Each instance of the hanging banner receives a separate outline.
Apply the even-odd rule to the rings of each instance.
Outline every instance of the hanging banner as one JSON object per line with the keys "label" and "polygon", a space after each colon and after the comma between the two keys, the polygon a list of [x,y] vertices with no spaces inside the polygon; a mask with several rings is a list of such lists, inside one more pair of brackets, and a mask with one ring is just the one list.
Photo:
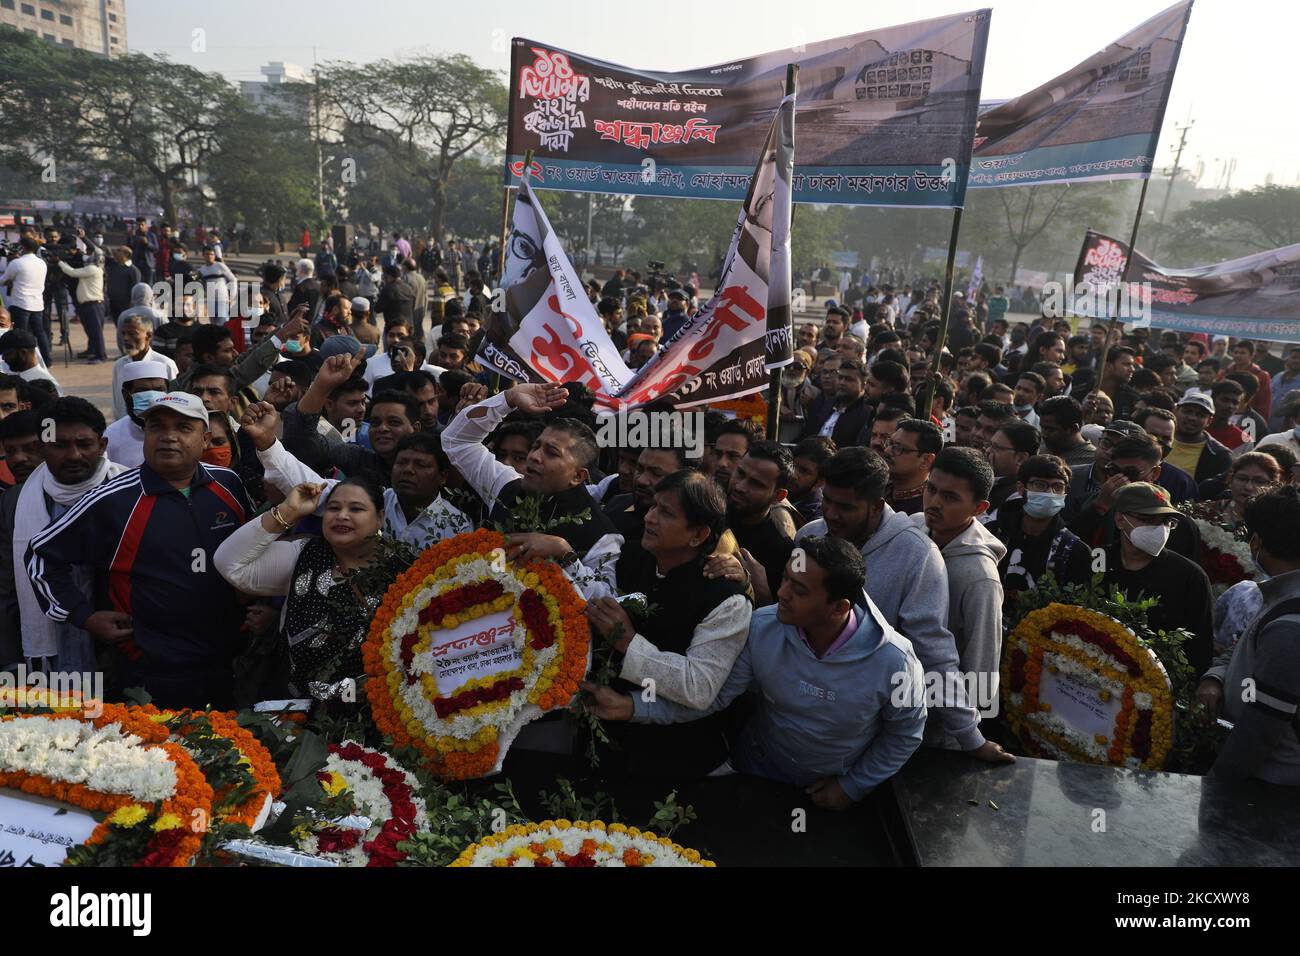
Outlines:
{"label": "hanging banner", "polygon": [[520,382],[579,382],[589,387],[602,405],[629,383],[633,375],[616,348],[525,176],[520,182],[511,229],[507,239],[501,286],[504,290],[504,309],[491,308],[483,324],[485,332],[478,359],[492,370]]}
{"label": "hanging banner", "polygon": [[517,37],[512,48],[506,184],[511,185],[510,169],[532,148],[539,166],[538,188],[621,194],[739,200],[749,191],[752,156],[760,149],[784,88],[787,64],[798,64],[803,83],[798,112],[801,139],[799,171],[791,178],[795,202],[888,206],[955,207],[964,203],[991,11],[986,9],[799,46],[702,69],[672,73],[634,70]]}
{"label": "hanging banner", "polygon": [[[775,197],[778,179],[778,153],[785,126],[783,119],[793,115],[793,97],[784,97],[781,108],[772,120],[723,264],[715,293],[706,304],[661,346],[660,350],[638,373],[632,384],[619,395],[620,404],[635,406],[663,398],[680,408],[747,395],[768,387],[768,342],[774,337],[767,318]],[[789,337],[789,317],[787,304],[785,337]]]}
{"label": "hanging banner", "polygon": [[1118,299],[1120,319],[1125,320],[1124,301],[1141,304],[1152,325],[1158,328],[1279,342],[1300,342],[1300,244],[1193,269],[1173,270],[1158,265],[1138,252],[1128,273],[1128,288],[1124,297],[1110,296],[1109,310],[1106,293],[1118,289],[1127,263],[1128,247],[1121,241],[1091,230],[1087,231],[1075,272],[1074,314],[1099,317],[1109,315]]}
{"label": "hanging banner", "polygon": [[969,187],[982,188],[1089,180],[1148,178],[1192,4],[1187,0],[1160,13],[1083,62],[1021,97],[981,106]]}

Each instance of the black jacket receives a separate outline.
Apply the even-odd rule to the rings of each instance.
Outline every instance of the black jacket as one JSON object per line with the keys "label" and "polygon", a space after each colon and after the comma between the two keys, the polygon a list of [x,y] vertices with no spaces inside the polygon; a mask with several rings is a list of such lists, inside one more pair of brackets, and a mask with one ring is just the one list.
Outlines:
{"label": "black jacket", "polygon": [[[873,407],[867,403],[865,394],[842,411],[832,430],[831,438],[840,449],[859,444],[859,435],[872,419]],[[818,435],[821,429],[834,410],[833,405],[819,411],[816,418],[810,417],[807,424],[800,435],[799,440]]]}
{"label": "black jacket", "polygon": [[414,311],[415,292],[410,285],[403,281],[387,282],[381,287],[375,302],[375,311],[382,314],[386,325],[399,321],[411,329]]}
{"label": "black jacket", "polygon": [[321,287],[319,281],[313,277],[299,282],[294,288],[286,307],[287,312],[291,314],[296,307],[301,304],[308,304],[307,320],[311,322],[321,297]]}
{"label": "black jacket", "polygon": [[[674,569],[661,578],[657,573],[655,559],[637,543],[626,543],[617,565],[617,585],[625,593],[644,593],[653,609],[648,617],[633,616],[638,633],[662,651],[684,655],[694,636],[695,628],[726,599],[743,592],[740,586],[721,578],[703,578],[703,557]],[[734,717],[733,706],[698,720],[667,725],[623,723],[606,723],[606,731],[621,749],[610,755],[611,764],[635,776],[678,779],[701,778],[720,765],[729,751],[728,730]],[[642,693],[643,687],[620,680],[614,686],[624,693]]]}
{"label": "black jacket", "polygon": [[1232,455],[1229,449],[1207,433],[1205,437],[1205,447],[1198,460],[1195,473],[1192,477],[1198,485],[1202,482],[1215,478],[1225,473],[1232,463]]}

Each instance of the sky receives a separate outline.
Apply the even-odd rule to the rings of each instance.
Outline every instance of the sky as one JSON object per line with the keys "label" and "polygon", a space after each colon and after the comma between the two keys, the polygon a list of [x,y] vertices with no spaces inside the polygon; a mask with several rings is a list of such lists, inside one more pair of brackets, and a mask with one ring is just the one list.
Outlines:
{"label": "sky", "polygon": [[[634,68],[670,71],[719,63],[795,45],[980,8],[954,0],[804,0],[793,3],[770,0],[631,0],[561,0],[550,4],[500,0],[201,0],[126,0],[129,48],[220,73],[233,82],[262,79],[261,65],[283,60],[310,69],[313,59],[364,61],[423,53],[464,53],[484,66],[507,69],[510,39],[517,35]],[[1181,125],[1192,119],[1181,166],[1194,174],[1201,167],[1200,186],[1218,186],[1224,165],[1235,159],[1233,189],[1264,184],[1300,185],[1300,127],[1293,104],[1294,37],[1300,29],[1300,7],[1281,0],[1197,0],[1189,23],[1156,156],[1158,173],[1171,167]],[[1172,0],[1002,0],[994,4],[981,98],[1006,99],[1028,91],[1099,50],[1170,4]],[[196,29],[204,46],[196,52]]]}

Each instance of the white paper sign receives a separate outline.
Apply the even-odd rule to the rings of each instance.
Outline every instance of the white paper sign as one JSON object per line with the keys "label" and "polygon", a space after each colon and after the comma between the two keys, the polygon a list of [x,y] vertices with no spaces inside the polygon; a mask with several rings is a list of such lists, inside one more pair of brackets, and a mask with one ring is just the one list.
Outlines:
{"label": "white paper sign", "polygon": [[1100,690],[1095,684],[1061,672],[1054,674],[1045,668],[1041,675],[1038,696],[1039,700],[1050,704],[1053,712],[1073,727],[1089,736],[1104,735],[1108,740],[1113,736],[1116,719],[1122,702],[1114,696],[1108,701],[1101,701]]}
{"label": "white paper sign", "polygon": [[510,611],[500,611],[482,616],[452,629],[435,633],[435,644],[415,662],[415,670],[433,673],[440,695],[451,696],[470,680],[493,676],[516,669],[521,665],[521,656],[515,646],[517,624]]}
{"label": "white paper sign", "polygon": [[98,824],[89,812],[56,801],[12,790],[0,789],[0,868],[28,866],[58,866],[63,862],[70,848],[87,841]]}

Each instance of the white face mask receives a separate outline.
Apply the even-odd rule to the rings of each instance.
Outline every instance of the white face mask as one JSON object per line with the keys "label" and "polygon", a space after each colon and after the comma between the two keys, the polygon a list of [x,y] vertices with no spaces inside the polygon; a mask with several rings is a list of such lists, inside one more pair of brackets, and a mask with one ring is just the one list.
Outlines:
{"label": "white face mask", "polygon": [[1151,526],[1133,526],[1130,531],[1126,532],[1129,539],[1134,546],[1153,557],[1158,555],[1164,550],[1172,529],[1166,524]]}

